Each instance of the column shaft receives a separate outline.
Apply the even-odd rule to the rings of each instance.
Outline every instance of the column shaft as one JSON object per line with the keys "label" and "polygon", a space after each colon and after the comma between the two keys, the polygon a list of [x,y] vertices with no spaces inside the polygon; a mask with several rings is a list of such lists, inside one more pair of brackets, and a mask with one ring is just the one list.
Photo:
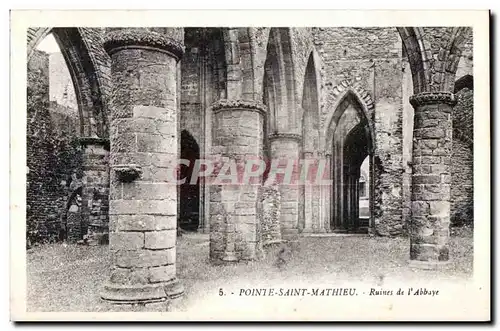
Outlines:
{"label": "column shaft", "polygon": [[[102,293],[104,299],[118,303],[146,303],[167,301],[182,295],[183,289],[176,278],[177,190],[172,162],[178,158],[177,133],[177,94],[176,65],[183,51],[182,43],[166,36],[167,31],[154,31],[144,28],[131,29],[115,29],[107,34],[104,46],[111,57],[112,100],[111,109],[110,144],[111,183],[110,188],[110,234],[111,276]],[[170,31],[174,35],[182,37],[182,33]]]}
{"label": "column shaft", "polygon": [[87,235],[89,244],[96,244],[105,242],[104,236],[109,232],[109,187],[110,183],[109,178],[109,140],[98,138],[81,138],[80,141],[84,149],[83,160],[82,201],[82,214],[83,220],[82,235]]}
{"label": "column shaft", "polygon": [[423,93],[413,96],[410,100],[415,109],[415,118],[413,134],[413,166],[411,204],[410,249],[410,260],[414,265],[422,262],[427,265],[449,260],[450,192],[450,168],[452,137],[452,126],[451,113],[455,100],[454,95],[450,93]]}
{"label": "column shaft", "polygon": [[283,174],[279,174],[283,180],[279,180],[281,195],[281,222],[283,239],[289,240],[297,236],[299,232],[299,228],[300,198],[300,186],[297,182],[299,178],[299,163],[301,151],[300,146],[301,140],[301,136],[293,133],[277,133],[269,137],[271,148],[271,162],[280,162],[280,168],[284,169],[289,163],[294,163],[293,170],[291,174],[291,183],[287,183]]}
{"label": "column shaft", "polygon": [[[263,146],[263,125],[265,110],[264,106],[250,101],[230,100],[220,100],[211,106],[214,119],[212,158],[219,163],[210,184],[210,257],[213,262],[221,261],[232,262],[243,260],[252,260],[258,257],[260,246],[259,219],[260,213],[257,207],[258,192],[262,182],[262,176],[251,177],[247,182],[242,182],[243,171],[248,160],[262,160]],[[222,181],[221,173],[227,179]],[[231,180],[232,175],[236,182]]]}

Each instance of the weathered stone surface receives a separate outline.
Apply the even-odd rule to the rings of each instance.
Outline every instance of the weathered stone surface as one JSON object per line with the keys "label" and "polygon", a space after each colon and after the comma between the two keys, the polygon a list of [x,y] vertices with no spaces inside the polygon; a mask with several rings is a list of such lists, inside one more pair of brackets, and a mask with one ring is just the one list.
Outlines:
{"label": "weathered stone surface", "polygon": [[262,210],[260,215],[262,242],[263,246],[282,241],[281,232],[280,216],[281,208],[281,196],[279,186],[275,183],[268,181],[267,180],[262,189],[262,193],[261,200]]}
{"label": "weathered stone surface", "polygon": [[[259,220],[257,206],[257,191],[262,175],[257,175],[252,182],[235,185],[236,186],[212,183],[211,188],[214,195],[210,198],[210,213],[216,217],[210,217],[210,256],[213,261],[220,260],[227,262],[242,259],[251,259],[255,258],[256,245],[258,244],[257,224]],[[253,102],[241,101],[220,101],[209,108],[213,111],[214,121],[214,143],[213,154],[218,150],[217,145],[225,148],[220,155],[221,168],[213,174],[225,173],[223,164],[233,162],[238,163],[247,157],[254,158],[261,156],[263,148],[263,113],[266,108]],[[252,125],[257,129],[245,131],[240,129]]]}
{"label": "weathered stone surface", "polygon": [[[120,278],[111,279],[111,284],[102,297],[116,302],[117,292],[122,294],[123,300],[136,301],[158,300],[156,292],[150,289],[155,287],[162,288],[161,283],[175,278],[175,255],[177,212],[177,188],[173,182],[168,180],[174,178],[173,169],[167,169],[170,165],[163,165],[161,159],[174,160],[178,153],[177,142],[177,61],[183,53],[183,45],[154,29],[137,29],[112,29],[107,36],[106,49],[111,55],[114,100],[111,109],[111,117],[113,128],[110,132],[111,148],[111,158],[114,179],[111,184],[114,192],[110,204],[110,213],[114,231],[110,237],[110,248],[115,251],[114,262],[117,267],[132,267],[127,283]],[[122,286],[126,284],[138,284],[148,289],[140,299],[134,296],[130,288]],[[131,177],[118,176],[120,169],[138,169],[137,176]],[[169,299],[163,290],[162,300]]]}
{"label": "weathered stone surface", "polygon": [[163,215],[176,215],[176,209],[177,207],[176,200],[172,200],[114,200],[110,201],[110,215],[116,214],[119,215],[127,214],[131,215],[136,214]]}
{"label": "weathered stone surface", "polygon": [[117,231],[144,231],[167,230],[174,230],[177,226],[176,222],[177,222],[176,216],[144,215],[111,215],[111,223],[113,223]]}
{"label": "weathered stone surface", "polygon": [[171,248],[175,247],[176,241],[176,230],[164,230],[162,231],[153,231],[145,233],[145,247],[151,249],[160,249]]}
{"label": "weathered stone surface", "polygon": [[[414,133],[424,132],[422,128],[428,118],[438,118],[437,125],[432,135],[430,129],[421,137],[437,139],[436,144],[429,144],[427,140],[415,136],[413,145],[415,151],[419,151],[423,155],[423,151],[432,151],[433,154],[438,153],[444,156],[414,156],[422,166],[413,168],[412,187],[412,230],[410,234],[411,243],[410,254],[410,260],[437,262],[442,261],[447,261],[449,257],[448,248],[450,217],[450,172],[451,132],[452,121],[450,116],[435,116],[448,113],[455,102],[453,95],[444,93],[433,94],[426,93],[413,97],[411,100],[419,119],[415,121]],[[430,110],[428,105],[439,105]]]}
{"label": "weathered stone surface", "polygon": [[109,235],[110,241],[109,245],[111,250],[135,250],[144,247],[144,232],[111,232]]}
{"label": "weathered stone surface", "polygon": [[[71,238],[105,230],[110,216],[110,247],[129,256],[128,268],[139,268],[132,272],[117,268],[113,271],[111,293],[123,283],[149,285],[164,278],[170,271],[158,268],[153,279],[147,267],[162,267],[140,252],[164,252],[175,246],[174,230],[177,222],[177,188],[172,182],[176,177],[171,165],[183,147],[179,132],[188,132],[199,153],[192,158],[225,157],[240,165],[250,157],[310,157],[335,161],[327,166],[347,190],[340,195],[338,187],[305,188],[279,187],[279,208],[260,200],[261,175],[256,177],[255,186],[201,185],[197,198],[200,229],[211,230],[210,257],[225,261],[257,258],[263,231],[278,234],[276,227],[259,221],[259,215],[280,215],[280,235],[293,236],[300,231],[332,231],[338,224],[346,225],[345,205],[355,211],[357,177],[353,169],[336,166],[348,136],[360,122],[366,125],[356,136],[364,150],[350,156],[370,154],[370,176],[374,176],[370,192],[372,216],[369,223],[378,235],[401,235],[412,210],[412,257],[421,260],[446,260],[451,208],[456,223],[472,222],[472,145],[473,103],[471,87],[460,79],[453,90],[455,69],[461,75],[472,75],[472,38],[451,40],[452,28],[422,28],[423,34],[417,38],[410,28],[251,28],[111,28],[106,39],[101,28],[53,28],[66,54],[79,99],[77,116],[69,118],[28,106],[28,218],[33,219],[40,234],[53,240],[65,230]],[[59,211],[69,193],[57,184],[82,171],[82,215],[61,215]],[[79,152],[64,145],[59,155],[47,157],[51,135],[67,127],[66,138],[81,135],[85,142]],[[32,50],[48,29],[30,28],[28,32],[29,71],[46,71],[42,57]],[[130,182],[121,182],[117,166],[141,168],[142,174]],[[123,295],[135,299],[136,289],[126,288]],[[420,55],[413,45],[424,45],[427,51]],[[352,114],[350,118],[337,117],[339,110]],[[341,139],[337,150],[329,142],[335,138]],[[178,61],[184,53],[183,39],[187,50],[180,66]],[[28,102],[33,91],[31,82],[28,87]],[[154,297],[157,290],[144,290]],[[71,155],[67,160],[61,155],[67,152]]]}
{"label": "weathered stone surface", "polygon": [[150,273],[150,277],[149,279],[151,283],[155,283],[164,282],[174,279],[176,274],[176,270],[175,263],[171,265],[157,267],[153,267],[149,269]]}
{"label": "weathered stone surface", "polygon": [[137,268],[153,267],[165,265],[170,264],[175,264],[176,260],[176,251],[175,246],[174,248],[162,250],[150,250],[146,249],[128,250],[120,250],[113,253],[113,261],[118,267],[123,268],[132,268],[139,267]]}

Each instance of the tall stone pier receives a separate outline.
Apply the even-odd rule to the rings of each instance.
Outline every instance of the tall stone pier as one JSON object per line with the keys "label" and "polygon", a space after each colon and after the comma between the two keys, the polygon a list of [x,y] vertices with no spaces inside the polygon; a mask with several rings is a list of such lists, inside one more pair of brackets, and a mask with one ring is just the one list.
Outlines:
{"label": "tall stone pier", "polygon": [[288,240],[294,239],[298,236],[299,230],[299,217],[301,206],[300,201],[303,195],[301,190],[301,186],[298,181],[300,175],[299,170],[299,164],[301,152],[301,135],[293,133],[274,133],[269,138],[271,149],[272,162],[278,167],[271,166],[269,177],[274,172],[277,176],[281,176],[282,180],[278,180],[280,185],[281,197],[281,208],[280,219],[283,239]]}
{"label": "tall stone pier", "polygon": [[[257,258],[261,244],[259,226],[259,213],[257,205],[259,188],[262,184],[262,174],[265,169],[265,164],[262,158],[263,150],[263,124],[265,112],[265,106],[252,101],[238,100],[220,100],[210,107],[214,117],[213,140],[212,154],[214,161],[219,163],[214,172],[214,177],[210,184],[210,257],[213,262],[236,262],[242,260],[252,260]],[[256,175],[246,177],[252,170]]]}
{"label": "tall stone pier", "polygon": [[452,124],[451,111],[456,102],[454,94],[446,92],[424,92],[411,97],[410,101],[415,110],[413,137],[413,165],[411,205],[410,244],[410,266],[426,268],[434,268],[449,260],[450,210],[450,168],[452,141]]}
{"label": "tall stone pier", "polygon": [[108,232],[109,208],[109,140],[100,138],[87,137],[85,138],[80,138],[80,143],[84,149],[83,158],[82,205],[82,218],[83,216],[82,236],[87,234],[90,243],[99,243],[101,237]]}
{"label": "tall stone pier", "polygon": [[111,276],[101,295],[103,299],[116,303],[134,304],[165,303],[183,294],[183,288],[176,277],[177,190],[175,172],[170,163],[177,159],[177,83],[176,66],[183,53],[183,29],[159,29],[135,28],[131,29],[111,29],[106,34],[104,47],[111,57],[112,98],[111,102],[110,157],[111,178],[110,191],[110,232]]}

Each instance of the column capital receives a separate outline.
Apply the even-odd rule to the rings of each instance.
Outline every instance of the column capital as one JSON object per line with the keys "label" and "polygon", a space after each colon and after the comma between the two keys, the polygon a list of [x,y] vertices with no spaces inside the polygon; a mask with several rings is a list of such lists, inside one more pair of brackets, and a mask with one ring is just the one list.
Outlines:
{"label": "column capital", "polygon": [[103,146],[104,148],[105,149],[109,151],[110,147],[110,143],[109,139],[105,138],[95,137],[82,137],[78,138],[78,141],[82,147],[86,147],[90,145],[94,145]]}
{"label": "column capital", "polygon": [[107,32],[104,38],[104,47],[107,53],[110,55],[120,50],[130,48],[152,50],[165,52],[174,57],[178,62],[182,57],[185,50],[182,43],[161,33],[143,28],[125,28],[121,29],[118,29]]}
{"label": "column capital", "polygon": [[240,100],[226,99],[220,99],[214,103],[210,106],[210,110],[215,113],[228,110],[243,110],[254,111],[260,113],[264,116],[267,112],[267,107],[263,104],[259,102],[252,100],[246,100],[238,99]]}
{"label": "column capital", "polygon": [[445,92],[439,91],[441,92],[424,92],[416,94],[410,97],[410,104],[414,107],[425,105],[440,104],[447,104],[453,106],[458,102],[454,94],[450,92]]}

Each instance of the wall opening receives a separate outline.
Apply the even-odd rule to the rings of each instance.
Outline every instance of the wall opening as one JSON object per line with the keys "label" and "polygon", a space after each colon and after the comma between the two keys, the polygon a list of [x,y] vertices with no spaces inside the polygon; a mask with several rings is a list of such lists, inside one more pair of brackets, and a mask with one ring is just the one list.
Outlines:
{"label": "wall opening", "polygon": [[191,134],[184,129],[181,133],[181,159],[185,160],[189,160],[189,166],[181,165],[179,171],[180,179],[185,179],[184,183],[180,185],[179,200],[180,207],[179,220],[179,225],[182,230],[191,231],[197,231],[199,226],[200,212],[199,208],[200,204],[200,179],[195,183],[191,184],[191,178],[195,161],[200,158],[200,150],[198,144]]}
{"label": "wall opening", "polygon": [[361,228],[368,228],[370,224],[371,211],[370,210],[370,182],[371,178],[370,169],[370,157],[366,156],[360,167],[360,176],[358,181],[359,189],[358,187],[359,220],[359,224]]}
{"label": "wall opening", "polygon": [[348,93],[335,112],[332,125],[333,126],[331,160],[331,170],[333,182],[332,189],[331,219],[330,228],[333,232],[367,233],[371,224],[373,192],[371,183],[373,175],[371,157],[372,140],[369,125],[360,104],[352,93]]}

